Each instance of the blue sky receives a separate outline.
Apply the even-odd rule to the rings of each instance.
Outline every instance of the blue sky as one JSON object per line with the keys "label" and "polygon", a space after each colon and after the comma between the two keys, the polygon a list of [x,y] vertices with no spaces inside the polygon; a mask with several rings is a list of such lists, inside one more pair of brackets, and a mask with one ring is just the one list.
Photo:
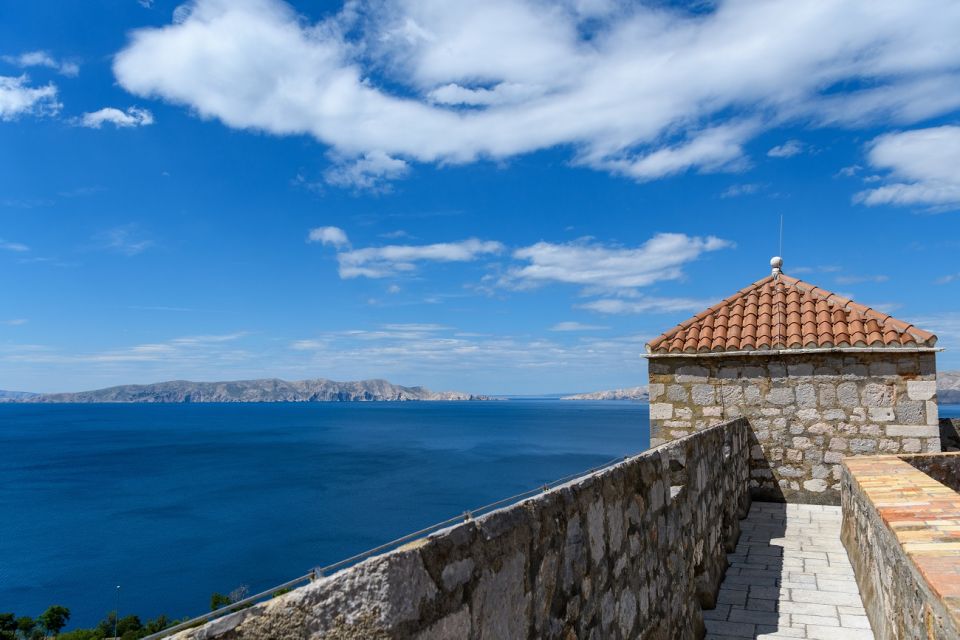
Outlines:
{"label": "blue sky", "polygon": [[0,388],[39,391],[76,390],[177,378],[211,380],[263,377],[387,378],[395,382],[485,393],[544,393],[600,389],[645,384],[644,341],[768,273],[783,215],[785,272],[919,324],[941,336],[940,368],[960,368],[960,126],[960,6],[953,2],[824,2],[619,3],[605,0],[452,2],[387,0],[320,4],[257,0],[50,2],[0,2]]}

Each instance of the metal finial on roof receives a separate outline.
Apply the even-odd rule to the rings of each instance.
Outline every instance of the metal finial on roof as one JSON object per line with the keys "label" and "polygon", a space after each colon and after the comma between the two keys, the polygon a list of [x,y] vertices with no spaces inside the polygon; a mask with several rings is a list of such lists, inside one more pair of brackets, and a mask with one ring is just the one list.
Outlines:
{"label": "metal finial on roof", "polygon": [[775,256],[770,260],[770,264],[772,271],[771,275],[776,278],[778,276],[782,273],[783,259],[779,256]]}

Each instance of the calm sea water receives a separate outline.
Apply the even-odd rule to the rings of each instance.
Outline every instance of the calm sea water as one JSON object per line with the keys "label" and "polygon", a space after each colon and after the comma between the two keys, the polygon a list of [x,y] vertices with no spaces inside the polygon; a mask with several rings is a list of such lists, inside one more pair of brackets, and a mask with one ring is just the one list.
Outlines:
{"label": "calm sea water", "polygon": [[50,604],[63,604],[74,612],[71,627],[93,625],[115,606],[115,585],[121,585],[120,612],[146,617],[195,615],[207,611],[210,593],[247,585],[252,593],[486,503],[648,447],[647,405],[623,402],[563,402],[546,400],[473,403],[278,404],[200,405],[0,405],[0,610],[35,616]]}

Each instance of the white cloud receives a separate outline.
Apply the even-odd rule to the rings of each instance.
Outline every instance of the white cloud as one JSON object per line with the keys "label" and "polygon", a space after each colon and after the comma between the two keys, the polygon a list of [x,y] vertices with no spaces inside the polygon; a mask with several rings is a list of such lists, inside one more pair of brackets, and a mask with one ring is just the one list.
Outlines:
{"label": "white cloud", "polygon": [[914,318],[907,318],[907,320],[919,327],[938,336],[937,346],[945,348],[948,353],[960,349],[960,311],[947,311]]}
{"label": "white cloud", "polygon": [[351,245],[347,235],[342,229],[334,226],[325,226],[311,229],[308,235],[308,242],[318,242],[325,246],[329,245],[338,248]]}
{"label": "white cloud", "polygon": [[57,99],[57,87],[52,83],[42,86],[28,86],[29,79],[27,75],[15,76],[0,76],[0,121],[8,121],[22,115],[52,115],[58,113],[62,105]]}
{"label": "white cloud", "polygon": [[602,386],[608,383],[598,381],[614,372],[625,379],[644,375],[637,370],[647,336],[637,335],[597,337],[558,332],[549,337],[480,334],[449,329],[429,332],[392,332],[381,329],[329,332],[290,343],[290,352],[303,359],[302,369],[314,375],[318,368],[325,371],[337,371],[337,377],[350,379],[376,377],[386,377],[394,381],[409,379],[436,389],[458,389],[476,392],[508,393],[551,392],[579,387],[587,381]]}
{"label": "white cloud", "polygon": [[24,244],[16,242],[5,241],[4,239],[0,238],[0,250],[4,250],[16,252],[20,252],[20,253],[29,251],[29,247]]}
{"label": "white cloud", "polygon": [[819,265],[817,266],[801,266],[789,268],[789,273],[798,275],[818,272],[821,273],[835,273],[841,271],[841,267],[834,265]]}
{"label": "white cloud", "polygon": [[599,313],[616,315],[654,313],[671,313],[685,311],[698,312],[714,304],[715,300],[702,300],[686,298],[663,298],[642,296],[638,299],[631,299],[627,300],[616,298],[605,298],[578,305],[581,308],[591,310]]}
{"label": "white cloud", "polygon": [[956,171],[960,164],[960,126],[945,125],[938,127],[891,133],[879,136],[869,145],[868,160],[875,169],[889,171],[887,184],[860,192],[854,200],[869,205],[882,205],[927,206],[936,209],[946,209],[960,207],[960,172]]}
{"label": "white cloud", "polygon": [[405,176],[409,170],[409,164],[402,159],[393,158],[381,151],[372,151],[355,160],[336,164],[324,173],[325,182],[333,186],[372,191],[384,190],[388,182]]}
{"label": "white cloud", "polygon": [[605,330],[609,328],[605,326],[586,324],[574,321],[565,321],[557,323],[550,328],[550,331],[559,332],[571,332],[588,331]]}
{"label": "white cloud", "polygon": [[452,83],[431,90],[426,97],[432,102],[449,105],[489,106],[523,102],[527,99],[538,96],[544,92],[544,87],[510,83],[500,83],[491,89],[479,88],[471,89]]}
{"label": "white cloud", "polygon": [[552,283],[574,284],[598,291],[605,291],[643,287],[659,281],[680,279],[683,274],[682,265],[698,258],[701,254],[733,246],[732,242],[711,236],[704,238],[675,233],[659,233],[637,248],[613,247],[589,241],[560,244],[542,242],[514,251],[513,257],[528,264],[511,269],[500,283],[515,288],[524,288]]}
{"label": "white cloud", "polygon": [[135,225],[126,225],[101,232],[94,239],[98,248],[119,253],[129,257],[137,255],[154,245],[154,241],[143,237],[138,233]]}
{"label": "white cloud", "polygon": [[755,194],[760,190],[761,185],[754,183],[748,183],[744,184],[735,184],[730,186],[721,193],[720,197],[724,199]]}
{"label": "white cloud", "polygon": [[79,75],[79,65],[71,61],[57,60],[48,52],[40,50],[40,51],[27,52],[16,56],[12,56],[6,55],[1,58],[5,62],[22,68],[35,67],[41,67],[53,69],[62,75],[72,77]]}
{"label": "white cloud", "polygon": [[281,0],[197,0],[177,11],[172,25],[135,31],[129,44],[115,56],[114,71],[121,86],[138,96],[163,98],[232,127],[284,135],[309,134],[330,147],[349,164],[332,169],[327,181],[359,189],[404,175],[410,161],[454,163],[511,156],[560,145],[574,148],[574,162],[646,181],[689,170],[716,171],[744,168],[743,145],[757,134],[786,123],[850,126],[893,122],[910,123],[960,107],[960,4],[949,0],[832,0],[824,2],[725,0],[702,12],[660,7],[657,3],[615,3],[599,0],[544,3],[533,0],[492,0],[470,3],[429,0],[351,1],[339,13],[312,25]]}
{"label": "white cloud", "polygon": [[149,110],[130,106],[125,112],[119,109],[111,107],[106,107],[93,112],[85,113],[75,121],[80,126],[98,129],[104,124],[112,124],[118,128],[129,128],[150,125],[154,123],[153,115]]}
{"label": "white cloud", "polygon": [[789,158],[801,153],[806,149],[806,145],[802,142],[798,140],[792,139],[781,145],[775,146],[767,152],[768,157],[781,158]]}
{"label": "white cloud", "polygon": [[418,262],[471,262],[482,256],[500,254],[504,248],[502,243],[471,238],[463,241],[422,245],[392,245],[351,250],[337,254],[340,277],[345,279],[358,277],[381,278],[414,271]]}
{"label": "white cloud", "polygon": [[958,280],[960,280],[960,273],[953,273],[939,277],[935,281],[935,283],[941,285],[948,284]]}
{"label": "white cloud", "polygon": [[837,172],[836,177],[852,177],[861,171],[862,171],[863,167],[857,164],[853,164],[842,168]]}
{"label": "white cloud", "polygon": [[881,275],[854,275],[836,276],[835,281],[839,284],[846,285],[864,283],[868,282],[873,283],[882,283],[889,280],[889,276],[880,274]]}
{"label": "white cloud", "polygon": [[27,324],[28,320],[24,318],[13,318],[15,319],[10,319],[3,321],[3,324],[10,326],[21,326]]}

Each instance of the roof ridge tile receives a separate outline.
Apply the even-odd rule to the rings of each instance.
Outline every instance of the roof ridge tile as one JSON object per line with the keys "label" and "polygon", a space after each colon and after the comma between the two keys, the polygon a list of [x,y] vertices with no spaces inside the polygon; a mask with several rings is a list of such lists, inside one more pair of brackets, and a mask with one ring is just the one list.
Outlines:
{"label": "roof ridge tile", "polygon": [[772,348],[806,348],[810,345],[823,348],[876,346],[894,348],[910,345],[933,347],[937,340],[936,335],[846,297],[782,273],[764,277],[741,289],[646,343],[650,353],[670,353],[716,351],[768,351]]}

